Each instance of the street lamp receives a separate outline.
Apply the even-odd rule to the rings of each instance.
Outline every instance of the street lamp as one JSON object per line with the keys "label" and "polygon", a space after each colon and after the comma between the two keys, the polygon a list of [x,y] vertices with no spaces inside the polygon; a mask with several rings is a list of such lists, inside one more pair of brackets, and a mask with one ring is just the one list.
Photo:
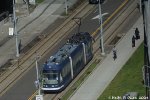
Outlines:
{"label": "street lamp", "polygon": [[139,1],[139,7],[141,14],[142,12],[142,3],[141,5],[142,1],[140,0]]}
{"label": "street lamp", "polygon": [[29,0],[25,0],[26,6],[28,13],[29,15]]}
{"label": "street lamp", "polygon": [[104,55],[105,55],[104,48],[103,35],[103,29],[102,25],[103,21],[102,23],[102,17],[101,4],[101,0],[99,0],[99,18],[100,16],[99,21],[101,29],[100,34],[100,42],[101,54]]}
{"label": "street lamp", "polygon": [[39,72],[38,65],[38,61],[40,57],[40,55],[39,57],[35,51],[36,57],[35,56],[36,67],[36,71],[37,77],[37,81],[35,81],[35,84],[38,90],[38,95],[36,95],[36,100],[43,100],[43,95],[41,93],[41,84],[39,78]]}
{"label": "street lamp", "polygon": [[17,24],[16,17],[15,8],[16,10],[15,5],[15,0],[13,0],[13,16],[14,28],[14,32],[16,40],[16,57],[19,57],[19,53],[18,40],[18,36],[16,24]]}
{"label": "street lamp", "polygon": [[65,0],[65,4],[66,16],[68,13],[68,9],[67,0]]}
{"label": "street lamp", "polygon": [[38,94],[40,95],[41,94],[40,91],[40,85],[39,76],[38,63],[39,56],[36,55],[35,62],[36,60],[36,70],[37,78],[37,82],[36,80],[37,84],[36,82],[38,89]]}

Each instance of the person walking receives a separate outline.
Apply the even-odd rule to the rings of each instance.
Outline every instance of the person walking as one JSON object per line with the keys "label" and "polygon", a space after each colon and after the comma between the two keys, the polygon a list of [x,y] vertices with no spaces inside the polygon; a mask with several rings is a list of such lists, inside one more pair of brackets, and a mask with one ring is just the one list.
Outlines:
{"label": "person walking", "polygon": [[135,30],[135,34],[136,40],[140,39],[140,34],[138,33],[140,33],[137,27]]}
{"label": "person walking", "polygon": [[112,52],[113,50],[113,59],[116,60],[117,58],[117,51],[114,45]]}
{"label": "person walking", "polygon": [[136,39],[134,35],[133,34],[132,41],[132,48],[135,47],[135,39]]}
{"label": "person walking", "polygon": [[18,45],[19,53],[21,52],[22,43],[21,45],[21,38]]}

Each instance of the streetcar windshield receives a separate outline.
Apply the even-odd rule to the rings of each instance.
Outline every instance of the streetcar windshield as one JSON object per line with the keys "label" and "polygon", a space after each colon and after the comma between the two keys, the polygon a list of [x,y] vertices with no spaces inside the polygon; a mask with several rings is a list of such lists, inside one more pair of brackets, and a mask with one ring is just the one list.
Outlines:
{"label": "streetcar windshield", "polygon": [[50,71],[48,72],[43,72],[43,83],[46,84],[58,84],[58,73],[55,71]]}

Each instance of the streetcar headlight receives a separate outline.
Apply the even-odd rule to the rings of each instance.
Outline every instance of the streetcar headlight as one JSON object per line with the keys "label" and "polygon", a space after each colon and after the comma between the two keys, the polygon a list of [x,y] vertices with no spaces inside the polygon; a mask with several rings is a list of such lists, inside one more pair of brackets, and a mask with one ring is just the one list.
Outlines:
{"label": "streetcar headlight", "polygon": [[43,85],[44,88],[48,86],[47,85]]}

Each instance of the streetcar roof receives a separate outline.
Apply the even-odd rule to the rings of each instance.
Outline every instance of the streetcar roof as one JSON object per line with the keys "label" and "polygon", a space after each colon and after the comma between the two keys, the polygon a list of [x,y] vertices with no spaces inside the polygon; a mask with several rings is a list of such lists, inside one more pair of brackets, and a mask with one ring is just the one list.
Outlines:
{"label": "streetcar roof", "polygon": [[79,33],[81,34],[76,34],[72,36],[64,46],[57,51],[59,52],[57,52],[47,60],[43,67],[48,70],[49,69],[61,69],[57,67],[61,66],[61,64],[65,64],[67,62],[65,62],[74,50],[76,50],[78,46],[82,44],[84,42],[90,40],[88,39],[92,37],[88,34],[90,33]]}

